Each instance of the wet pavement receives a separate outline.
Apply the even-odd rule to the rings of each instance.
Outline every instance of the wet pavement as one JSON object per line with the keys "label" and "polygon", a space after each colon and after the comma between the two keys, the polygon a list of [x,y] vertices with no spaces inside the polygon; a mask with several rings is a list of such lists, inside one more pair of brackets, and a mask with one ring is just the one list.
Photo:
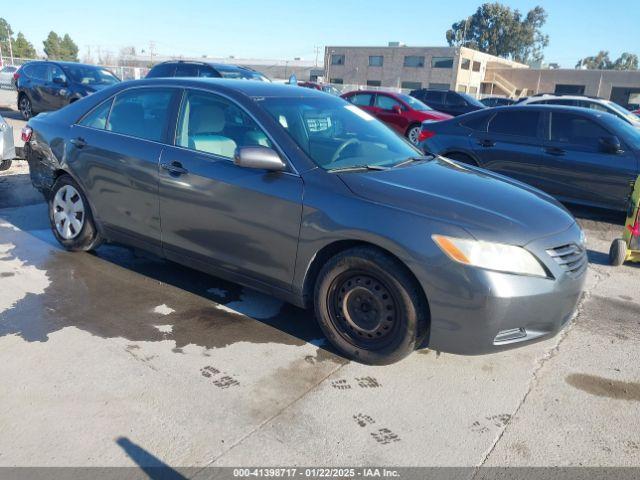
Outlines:
{"label": "wet pavement", "polygon": [[509,352],[479,357],[463,357],[422,350],[393,366],[371,367],[349,362],[331,351],[310,313],[242,287],[142,253],[108,244],[93,254],[63,252],[50,232],[44,203],[30,188],[24,166],[17,165],[0,180],[0,466],[117,466],[163,464],[175,466],[302,465],[430,465],[447,466],[516,465],[640,465],[640,365],[640,270],[637,266],[608,267],[606,254],[610,241],[622,231],[620,214],[575,210],[587,232],[591,262],[587,290],[575,322],[555,339]]}

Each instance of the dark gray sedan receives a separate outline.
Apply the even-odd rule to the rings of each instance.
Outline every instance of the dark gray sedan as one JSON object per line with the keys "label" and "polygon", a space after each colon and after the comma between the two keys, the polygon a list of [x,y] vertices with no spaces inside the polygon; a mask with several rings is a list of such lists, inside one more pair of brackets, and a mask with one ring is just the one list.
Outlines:
{"label": "dark gray sedan", "polygon": [[422,346],[448,352],[474,354],[493,352],[553,336],[571,319],[582,290],[587,268],[584,236],[571,214],[548,195],[517,182],[440,158],[427,157],[368,114],[341,99],[312,90],[272,84],[224,80],[160,79],[125,83],[97,93],[59,111],[32,119],[24,132],[32,182],[47,197],[53,234],[66,249],[77,251],[96,249],[103,241],[116,242],[152,251],[169,259],[277,296],[301,307],[314,307],[320,326],[336,349],[347,357],[374,364],[392,363]]}

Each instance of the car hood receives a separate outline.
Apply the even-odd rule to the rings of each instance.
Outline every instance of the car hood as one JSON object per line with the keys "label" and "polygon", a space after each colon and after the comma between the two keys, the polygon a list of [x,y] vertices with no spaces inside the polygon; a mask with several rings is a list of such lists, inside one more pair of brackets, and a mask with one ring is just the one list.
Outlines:
{"label": "car hood", "polygon": [[427,216],[462,227],[477,239],[519,245],[524,245],[536,239],[566,230],[575,222],[573,216],[558,202],[543,192],[511,179],[476,168],[463,165],[439,157],[435,160],[412,164],[383,171],[371,171],[363,173],[341,173],[340,177],[355,195],[365,199]]}
{"label": "car hood", "polygon": [[447,120],[453,118],[451,115],[441,112],[434,110],[430,110],[432,111],[417,112],[419,117],[423,121],[427,120],[438,121]]}

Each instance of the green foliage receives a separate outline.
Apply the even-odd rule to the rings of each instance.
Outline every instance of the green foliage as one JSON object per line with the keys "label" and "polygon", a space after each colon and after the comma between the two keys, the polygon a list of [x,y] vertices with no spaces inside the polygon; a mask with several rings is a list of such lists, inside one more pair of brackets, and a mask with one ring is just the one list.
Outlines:
{"label": "green foliage", "polygon": [[548,44],[549,38],[541,32],[547,18],[547,12],[538,5],[523,16],[519,10],[513,10],[507,6],[495,2],[482,4],[474,14],[453,24],[451,29],[446,32],[446,38],[449,46],[466,46],[486,53],[524,63],[543,60],[543,50]]}
{"label": "green foliage", "polygon": [[22,32],[18,32],[17,36],[13,44],[13,53],[15,57],[20,58],[36,58],[36,51],[33,45],[28,41],[27,41]]}
{"label": "green foliage", "polygon": [[5,19],[0,17],[0,42],[4,43],[5,42],[13,35],[13,32],[10,25],[9,24]]}
{"label": "green foliage", "polygon": [[55,32],[51,31],[45,41],[43,41],[44,49],[48,59],[53,60],[78,61],[78,47],[68,34],[65,34],[62,38]]}
{"label": "green foliage", "polygon": [[586,57],[578,61],[575,68],[584,68],[594,70],[605,70],[609,69],[622,70],[638,70],[639,66],[638,56],[634,54],[626,52],[622,53],[620,57],[614,61],[611,60],[609,56],[609,52],[602,50],[597,55]]}

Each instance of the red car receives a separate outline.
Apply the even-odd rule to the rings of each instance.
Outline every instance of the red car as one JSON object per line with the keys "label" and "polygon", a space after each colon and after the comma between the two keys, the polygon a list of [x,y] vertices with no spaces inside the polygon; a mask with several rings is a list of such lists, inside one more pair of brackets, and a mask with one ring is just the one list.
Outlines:
{"label": "red car", "polygon": [[400,93],[377,91],[370,91],[361,90],[346,93],[342,95],[344,99],[366,111],[386,124],[400,134],[407,137],[410,142],[417,145],[422,122],[427,120],[438,121],[450,119],[452,116],[432,109],[420,101],[408,95]]}
{"label": "red car", "polygon": [[631,112],[634,113],[636,115],[640,117],[640,109],[638,109]]}

